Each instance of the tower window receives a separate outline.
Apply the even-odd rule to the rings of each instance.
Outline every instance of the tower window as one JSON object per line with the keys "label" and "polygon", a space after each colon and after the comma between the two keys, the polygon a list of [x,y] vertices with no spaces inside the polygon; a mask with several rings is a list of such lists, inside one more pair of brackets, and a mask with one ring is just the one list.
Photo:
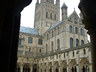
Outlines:
{"label": "tower window", "polygon": [[32,37],[28,37],[28,43],[32,43],[33,38]]}
{"label": "tower window", "polygon": [[46,18],[48,18],[48,12],[46,12]]}

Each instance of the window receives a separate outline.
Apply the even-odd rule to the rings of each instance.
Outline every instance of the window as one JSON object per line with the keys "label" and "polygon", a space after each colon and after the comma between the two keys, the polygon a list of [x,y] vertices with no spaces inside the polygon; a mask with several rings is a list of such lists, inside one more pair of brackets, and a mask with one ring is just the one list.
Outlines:
{"label": "window", "polygon": [[46,18],[48,18],[48,12],[46,12]]}
{"label": "window", "polygon": [[32,43],[33,38],[32,37],[28,37],[28,43]]}
{"label": "window", "polygon": [[72,26],[69,27],[70,33],[72,33]]}
{"label": "window", "polygon": [[79,45],[79,41],[80,40],[76,39],[76,47],[80,46]]}
{"label": "window", "polygon": [[31,48],[29,46],[29,52],[31,52]]}
{"label": "window", "polygon": [[56,14],[54,14],[54,18],[56,21]]}
{"label": "window", "polygon": [[18,46],[22,46],[22,39],[19,39]]}
{"label": "window", "polygon": [[39,39],[38,42],[39,45],[42,45],[43,44],[43,40],[41,39]]}
{"label": "window", "polygon": [[42,52],[41,48],[40,50],[40,54]]}
{"label": "window", "polygon": [[83,48],[84,56],[86,54],[86,50],[84,49]]}
{"label": "window", "polygon": [[78,29],[79,28],[75,27],[75,34],[78,34]]}
{"label": "window", "polygon": [[60,49],[60,40],[58,38],[57,43],[57,49]]}
{"label": "window", "polygon": [[84,44],[84,41],[82,39],[81,41],[81,46],[85,45]]}
{"label": "window", "polygon": [[64,54],[64,59],[65,57],[65,52]]}
{"label": "window", "polygon": [[80,35],[83,35],[83,29],[80,30]]}
{"label": "window", "polygon": [[73,53],[73,58],[75,54],[74,55],[74,50]]}
{"label": "window", "polygon": [[73,48],[73,38],[70,38],[70,48]]}
{"label": "window", "polygon": [[53,42],[52,40],[51,44],[52,52],[53,50]]}
{"label": "window", "polygon": [[50,13],[50,19],[52,19],[52,13]]}
{"label": "window", "polygon": [[74,18],[74,23],[77,23],[77,18]]}

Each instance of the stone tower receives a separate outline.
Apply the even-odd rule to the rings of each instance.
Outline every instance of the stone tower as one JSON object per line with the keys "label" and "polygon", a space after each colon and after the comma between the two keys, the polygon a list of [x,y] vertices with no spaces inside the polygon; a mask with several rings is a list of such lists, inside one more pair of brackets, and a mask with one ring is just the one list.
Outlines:
{"label": "stone tower", "polygon": [[62,12],[62,21],[67,19],[67,8],[68,8],[65,3],[64,3],[62,7],[61,6]]}
{"label": "stone tower", "polygon": [[[41,35],[45,32],[54,24],[59,21],[60,21],[60,2],[61,1],[57,0],[56,1],[55,3],[54,0],[41,0],[41,2],[38,0],[37,1],[35,9],[35,15],[34,26],[37,30],[38,29],[40,35]],[[40,2],[40,3],[39,4],[39,2]]]}

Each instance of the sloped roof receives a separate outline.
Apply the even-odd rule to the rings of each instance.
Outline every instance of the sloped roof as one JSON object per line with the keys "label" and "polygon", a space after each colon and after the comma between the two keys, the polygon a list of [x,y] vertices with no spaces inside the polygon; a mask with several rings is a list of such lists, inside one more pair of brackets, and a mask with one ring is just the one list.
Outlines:
{"label": "sloped roof", "polygon": [[73,16],[71,17],[75,16],[79,18],[79,17],[76,11],[75,12],[75,8],[73,12],[69,17]]}
{"label": "sloped roof", "polygon": [[26,27],[21,26],[20,28],[20,32],[31,34],[35,35],[39,35],[39,34],[38,30],[34,28]]}
{"label": "sloped roof", "polygon": [[62,24],[62,21],[60,21],[50,27],[48,30],[48,31],[56,27],[61,24]]}
{"label": "sloped roof", "polygon": [[61,8],[61,9],[64,8],[68,8],[66,4],[64,2]]}

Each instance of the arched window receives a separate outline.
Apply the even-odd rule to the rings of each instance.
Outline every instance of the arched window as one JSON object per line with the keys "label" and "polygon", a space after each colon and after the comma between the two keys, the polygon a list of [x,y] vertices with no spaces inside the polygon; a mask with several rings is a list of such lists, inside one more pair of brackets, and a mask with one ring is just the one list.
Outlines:
{"label": "arched window", "polygon": [[33,38],[32,37],[28,37],[28,43],[32,43]]}
{"label": "arched window", "polygon": [[50,72],[52,72],[52,69],[50,67]]}
{"label": "arched window", "polygon": [[75,72],[77,72],[77,68],[75,66]]}
{"label": "arched window", "polygon": [[84,41],[82,39],[81,41],[81,46],[85,45],[84,44]]}
{"label": "arched window", "polygon": [[80,29],[80,35],[83,35],[84,32],[83,29]]}
{"label": "arched window", "polygon": [[79,45],[79,41],[80,40],[76,39],[76,47],[80,46]]}
{"label": "arched window", "polygon": [[69,29],[70,33],[72,33],[72,26],[70,26]]}
{"label": "arched window", "polygon": [[77,18],[74,18],[74,23],[77,23]]}
{"label": "arched window", "polygon": [[60,49],[60,40],[58,38],[57,43],[57,49]]}
{"label": "arched window", "polygon": [[53,50],[53,42],[52,40],[51,44],[52,52]]}
{"label": "arched window", "polygon": [[39,45],[42,45],[43,44],[43,40],[41,39],[39,39],[38,42]]}
{"label": "arched window", "polygon": [[31,52],[31,47],[29,47],[29,52]]}
{"label": "arched window", "polygon": [[48,12],[46,12],[46,18],[48,18]]}
{"label": "arched window", "polygon": [[84,56],[86,54],[86,50],[84,49],[83,48]]}
{"label": "arched window", "polygon": [[58,69],[59,68],[56,68],[56,72],[59,72]]}
{"label": "arched window", "polygon": [[75,34],[78,34],[78,29],[79,28],[75,27]]}
{"label": "arched window", "polygon": [[67,72],[67,68],[65,68],[67,67],[63,68],[63,72]]}
{"label": "arched window", "polygon": [[73,48],[73,38],[70,38],[70,48]]}

